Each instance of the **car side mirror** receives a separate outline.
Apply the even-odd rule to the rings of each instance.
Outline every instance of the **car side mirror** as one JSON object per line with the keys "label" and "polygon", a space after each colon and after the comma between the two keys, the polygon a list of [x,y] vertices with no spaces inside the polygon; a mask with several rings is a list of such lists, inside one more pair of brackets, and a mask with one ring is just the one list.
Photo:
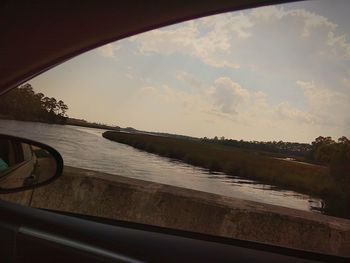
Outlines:
{"label": "car side mirror", "polygon": [[63,168],[63,160],[60,154],[56,150],[51,147],[41,143],[26,139],[13,136],[0,134],[0,193],[10,193],[22,191],[35,188],[49,183],[58,178],[62,174]]}

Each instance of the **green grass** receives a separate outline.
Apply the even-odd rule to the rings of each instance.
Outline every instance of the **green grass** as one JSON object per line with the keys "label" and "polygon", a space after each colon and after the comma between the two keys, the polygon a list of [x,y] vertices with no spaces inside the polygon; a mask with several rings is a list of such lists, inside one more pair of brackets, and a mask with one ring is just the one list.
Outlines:
{"label": "green grass", "polygon": [[108,131],[102,134],[107,139],[132,146],[138,149],[159,155],[180,160],[186,163],[196,166],[209,169],[209,170],[252,179],[277,186],[286,189],[319,196],[331,195],[337,193],[337,188],[329,174],[329,170],[327,167],[308,165],[276,159],[260,152],[213,144],[206,143],[199,141],[141,134],[137,134]]}

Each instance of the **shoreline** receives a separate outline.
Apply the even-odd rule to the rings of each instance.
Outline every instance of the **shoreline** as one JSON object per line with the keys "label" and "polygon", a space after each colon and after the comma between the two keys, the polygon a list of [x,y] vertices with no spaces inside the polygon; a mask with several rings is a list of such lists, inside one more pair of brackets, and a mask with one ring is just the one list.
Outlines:
{"label": "shoreline", "polygon": [[0,120],[19,121],[27,122],[40,123],[51,125],[51,124],[56,125],[63,125],[61,126],[68,125],[80,127],[83,127],[99,129],[110,130],[116,131],[123,130],[119,127],[115,127],[107,125],[91,123],[87,122],[86,124],[84,123],[80,123],[70,122],[69,120],[65,123],[64,124],[60,123],[56,123],[46,122],[38,120],[21,120],[14,118],[8,116],[0,115]]}

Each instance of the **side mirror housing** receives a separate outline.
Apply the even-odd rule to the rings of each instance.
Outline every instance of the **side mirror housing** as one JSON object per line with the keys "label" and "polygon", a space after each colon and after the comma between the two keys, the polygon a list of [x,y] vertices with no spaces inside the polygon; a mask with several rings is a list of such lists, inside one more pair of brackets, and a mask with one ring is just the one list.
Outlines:
{"label": "side mirror housing", "polygon": [[44,144],[27,139],[13,136],[0,134],[0,193],[10,193],[22,191],[39,187],[48,184],[62,175],[63,167],[63,160],[60,154],[53,148]]}

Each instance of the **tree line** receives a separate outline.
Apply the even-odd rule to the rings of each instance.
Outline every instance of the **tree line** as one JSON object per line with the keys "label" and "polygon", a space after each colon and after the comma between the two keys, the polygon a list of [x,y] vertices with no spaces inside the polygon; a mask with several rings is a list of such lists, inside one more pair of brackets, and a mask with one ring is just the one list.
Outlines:
{"label": "tree line", "polygon": [[223,137],[219,138],[216,136],[212,139],[205,137],[200,140],[206,143],[212,143],[240,148],[255,150],[273,153],[278,153],[293,156],[304,157],[306,160],[323,165],[329,166],[331,175],[335,180],[343,182],[345,180],[350,182],[350,141],[347,137],[343,136],[336,141],[329,136],[324,137],[322,136],[317,137],[311,144],[303,143],[276,141],[269,142],[249,141],[227,139]]}
{"label": "tree line", "polygon": [[48,97],[41,93],[36,93],[33,88],[30,84],[24,84],[8,92],[0,97],[0,113],[3,117],[8,118],[19,120],[30,121],[37,121],[49,123],[53,123],[62,124],[66,123],[68,117],[66,113],[68,109],[68,107],[62,100],[58,100],[52,97]]}
{"label": "tree line", "polygon": [[331,175],[338,181],[350,181],[350,141],[347,137],[343,136],[336,141],[333,140],[332,137],[328,136],[327,137],[319,136],[312,143],[312,149],[310,155],[313,160],[318,162],[329,166]]}
{"label": "tree line", "polygon": [[303,143],[276,141],[263,142],[259,141],[249,141],[239,140],[227,139],[224,137],[219,138],[216,136],[211,139],[205,137],[201,139],[203,142],[220,144],[227,146],[232,146],[237,148],[241,148],[255,150],[268,152],[275,153],[279,153],[296,156],[305,156],[310,153],[312,148],[311,144]]}

